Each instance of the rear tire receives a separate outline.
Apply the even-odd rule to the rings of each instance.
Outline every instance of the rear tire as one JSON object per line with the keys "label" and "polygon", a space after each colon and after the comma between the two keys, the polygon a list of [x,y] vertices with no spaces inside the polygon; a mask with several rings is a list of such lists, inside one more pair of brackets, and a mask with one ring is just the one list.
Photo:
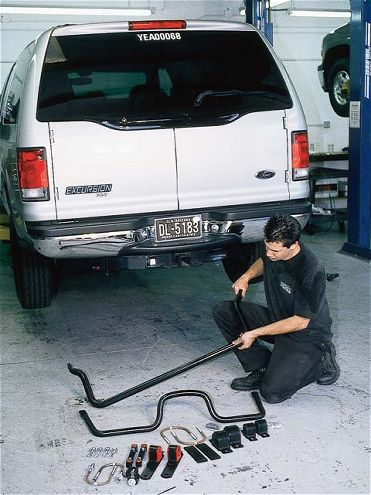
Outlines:
{"label": "rear tire", "polygon": [[[263,249],[263,242],[258,242],[256,243],[242,243],[232,247],[229,251],[226,257],[222,260],[225,272],[233,284],[258,258],[262,257]],[[259,277],[253,280],[249,283],[256,283],[261,281],[263,277]]]}
{"label": "rear tire", "polygon": [[41,255],[33,250],[22,245],[15,233],[14,226],[11,229],[11,247],[14,277],[18,299],[23,309],[35,309],[49,306],[53,297],[54,287],[54,264],[52,260]]}

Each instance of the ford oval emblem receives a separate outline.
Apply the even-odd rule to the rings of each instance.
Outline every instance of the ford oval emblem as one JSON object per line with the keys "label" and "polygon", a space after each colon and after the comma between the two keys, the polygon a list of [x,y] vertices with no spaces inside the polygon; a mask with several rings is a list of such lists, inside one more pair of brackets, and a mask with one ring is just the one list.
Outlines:
{"label": "ford oval emblem", "polygon": [[261,179],[269,179],[275,176],[275,171],[271,170],[261,170],[263,171],[259,171],[255,176],[256,178]]}

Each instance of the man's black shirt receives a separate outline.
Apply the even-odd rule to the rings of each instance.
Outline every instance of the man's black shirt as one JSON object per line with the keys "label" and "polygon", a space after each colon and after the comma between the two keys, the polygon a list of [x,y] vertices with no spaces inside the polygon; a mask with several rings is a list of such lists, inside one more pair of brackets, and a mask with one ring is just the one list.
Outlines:
{"label": "man's black shirt", "polygon": [[293,338],[318,343],[329,341],[332,335],[331,330],[331,318],[325,293],[326,285],[326,273],[322,262],[310,249],[300,242],[300,253],[287,260],[271,261],[264,252],[262,259],[264,264],[264,285],[269,314],[272,321],[278,321],[295,315],[310,319],[308,327],[304,330],[300,330],[291,334]]}

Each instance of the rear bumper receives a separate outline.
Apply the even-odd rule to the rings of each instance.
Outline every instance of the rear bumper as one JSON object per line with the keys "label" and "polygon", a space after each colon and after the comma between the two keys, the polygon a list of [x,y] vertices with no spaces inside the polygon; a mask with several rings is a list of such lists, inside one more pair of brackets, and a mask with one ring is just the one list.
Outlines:
{"label": "rear bumper", "polygon": [[[310,215],[310,205],[307,199],[283,202],[233,206],[220,208],[167,212],[92,219],[73,220],[66,222],[27,222],[26,226],[30,242],[39,253],[50,258],[88,258],[126,256],[152,256],[203,251],[218,252],[221,258],[229,246],[241,242],[255,242],[263,239],[263,228],[269,217],[277,212],[295,216],[304,227]],[[154,228],[154,218],[196,215],[202,215],[203,235],[201,239],[191,239],[162,242],[156,242]]]}

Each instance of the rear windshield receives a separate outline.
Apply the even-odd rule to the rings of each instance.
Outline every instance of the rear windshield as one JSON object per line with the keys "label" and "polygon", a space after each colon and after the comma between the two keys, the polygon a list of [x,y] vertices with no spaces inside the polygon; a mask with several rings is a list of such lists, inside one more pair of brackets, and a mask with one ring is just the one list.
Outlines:
{"label": "rear windshield", "polygon": [[142,126],[173,127],[192,125],[217,125],[231,121],[246,113],[268,111],[291,108],[292,101],[282,76],[271,54],[258,34],[254,32],[214,31],[164,31],[160,32],[140,32],[110,33],[54,37],[50,38],[42,73],[38,101],[37,118],[41,121],[77,121],[86,120],[126,128]]}

